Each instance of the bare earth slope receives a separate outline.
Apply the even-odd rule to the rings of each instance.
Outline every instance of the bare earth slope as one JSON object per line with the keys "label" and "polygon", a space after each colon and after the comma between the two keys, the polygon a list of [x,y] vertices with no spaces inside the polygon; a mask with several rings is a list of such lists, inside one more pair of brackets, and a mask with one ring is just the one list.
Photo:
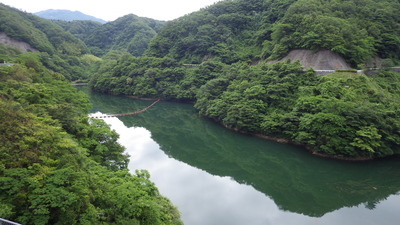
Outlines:
{"label": "bare earth slope", "polygon": [[[301,64],[302,64],[304,68],[312,68],[315,70],[328,70],[345,69],[349,69],[351,68],[347,62],[338,54],[328,50],[322,50],[315,52],[309,50],[299,49],[290,51],[288,55],[278,61],[286,61],[287,59],[291,59],[293,62],[299,60]],[[270,63],[277,62],[277,61],[273,61]]]}
{"label": "bare earth slope", "polygon": [[0,44],[2,44],[11,46],[15,47],[24,52],[37,52],[37,50],[33,48],[27,43],[15,40],[6,35],[5,33],[1,32],[0,33]]}

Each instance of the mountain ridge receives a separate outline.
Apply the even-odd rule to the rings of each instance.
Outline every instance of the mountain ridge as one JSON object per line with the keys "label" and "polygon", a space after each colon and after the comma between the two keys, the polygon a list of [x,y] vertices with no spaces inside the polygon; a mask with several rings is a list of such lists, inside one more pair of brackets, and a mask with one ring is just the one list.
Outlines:
{"label": "mountain ridge", "polygon": [[83,39],[87,46],[91,47],[92,54],[100,56],[106,54],[108,51],[113,50],[125,51],[135,56],[141,56],[148,47],[149,42],[156,36],[161,26],[163,26],[164,22],[148,18],[142,17],[132,14],[128,14],[113,21],[105,24],[93,30],[88,36]]}
{"label": "mountain ridge", "polygon": [[33,14],[45,19],[54,20],[72,21],[79,20],[88,20],[98,22],[102,24],[107,23],[108,21],[89,15],[83,13],[79,11],[75,11],[60,9],[47,9],[49,10],[45,10],[34,13]]}

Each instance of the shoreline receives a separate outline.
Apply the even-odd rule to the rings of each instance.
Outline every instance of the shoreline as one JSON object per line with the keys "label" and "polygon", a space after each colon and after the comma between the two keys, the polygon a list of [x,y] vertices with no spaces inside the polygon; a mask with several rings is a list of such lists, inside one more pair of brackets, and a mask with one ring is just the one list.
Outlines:
{"label": "shoreline", "polygon": [[[202,115],[199,115],[205,118],[212,120],[225,128],[241,134],[251,135],[252,136],[266,140],[274,141],[279,143],[292,145],[300,147],[304,149],[313,155],[322,158],[337,160],[343,161],[356,162],[364,162],[387,158],[391,157],[396,155],[389,156],[377,158],[365,157],[360,157],[356,158],[339,156],[335,155],[330,155],[318,152],[310,146],[298,143],[288,139],[270,136],[258,133],[254,133],[236,129],[227,126],[220,121],[213,118]],[[143,97],[128,95],[115,95],[113,96],[118,96],[125,97],[137,100],[153,101],[159,99],[162,101],[168,101],[193,104],[196,102],[192,101],[179,100],[167,99],[157,98]],[[94,91],[102,93],[104,92],[99,91],[92,89]],[[105,93],[106,94],[113,95],[113,94],[109,93]]]}
{"label": "shoreline", "polygon": [[[278,143],[287,144],[295,146],[300,147],[307,151],[313,155],[322,158],[337,160],[343,161],[356,162],[364,162],[371,161],[383,158],[360,157],[356,158],[339,156],[335,155],[330,155],[318,152],[315,150],[310,146],[298,143],[288,139],[270,136],[258,133],[254,133],[240,130],[232,128],[227,126],[221,122],[213,118],[212,118],[204,116],[203,117],[210,119],[219,124],[225,128],[241,134],[244,134],[252,136],[266,140],[274,141]],[[382,157],[384,158],[388,158],[392,156],[386,156],[388,157]],[[396,155],[391,155],[394,156]]]}

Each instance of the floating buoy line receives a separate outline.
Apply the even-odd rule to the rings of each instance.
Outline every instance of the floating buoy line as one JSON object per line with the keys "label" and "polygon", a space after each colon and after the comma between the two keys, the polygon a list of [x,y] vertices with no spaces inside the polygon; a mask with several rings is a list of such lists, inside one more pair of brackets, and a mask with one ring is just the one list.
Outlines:
{"label": "floating buoy line", "polygon": [[106,115],[102,116],[90,116],[90,118],[100,119],[105,118],[119,117],[123,116],[127,116],[134,115],[145,112],[147,110],[153,106],[161,100],[159,99],[158,99],[151,104],[145,108],[138,111],[133,112],[129,113],[119,114]]}

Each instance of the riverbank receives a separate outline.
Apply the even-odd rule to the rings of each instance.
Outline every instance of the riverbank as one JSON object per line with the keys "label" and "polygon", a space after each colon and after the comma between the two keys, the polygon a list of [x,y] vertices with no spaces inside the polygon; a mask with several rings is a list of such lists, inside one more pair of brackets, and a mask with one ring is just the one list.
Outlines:
{"label": "riverbank", "polygon": [[238,133],[257,137],[266,140],[274,141],[279,143],[292,145],[295,146],[300,147],[311,153],[313,155],[323,158],[338,160],[343,161],[349,161],[360,162],[371,161],[376,159],[378,158],[364,157],[358,157],[356,158],[348,157],[333,155],[326,154],[319,152],[313,148],[311,146],[302,144],[288,139],[278,137],[268,136],[263,134],[244,131],[232,128],[215,119],[207,117],[205,117],[219,124],[227,129],[234,131]]}
{"label": "riverbank", "polygon": [[[300,147],[308,151],[313,155],[318,157],[331,159],[343,161],[355,161],[353,162],[370,161],[378,158],[366,157],[355,157],[357,158],[332,155],[326,154],[319,152],[312,147],[307,145],[301,144],[291,140],[279,137],[269,136],[263,134],[257,133],[253,133],[245,131],[232,128],[227,126],[220,121],[216,120],[216,119],[204,116],[206,118],[210,119],[215,122],[221,125],[227,129],[234,131],[238,133],[254,136],[262,139],[274,141],[280,143],[287,144]],[[194,101],[182,101],[170,99],[154,98],[143,97],[127,95],[114,95],[115,96],[119,96],[133,99],[137,100],[154,101],[158,99],[162,101],[169,101],[174,102],[194,104]],[[94,91],[101,93],[112,95],[111,93],[106,93],[95,90]]]}
{"label": "riverbank", "polygon": [[[275,210],[272,220],[277,221],[276,214],[284,219],[273,224],[290,224],[289,217],[298,221],[303,218],[310,221],[298,224],[309,224],[317,219],[332,218],[332,214],[338,214],[336,218],[344,218],[349,221],[349,214],[356,218],[355,223],[369,221],[362,214],[377,218],[381,215],[380,206],[376,207],[377,213],[365,207],[363,203],[383,201],[393,202],[392,198],[398,191],[398,160],[376,160],[368,162],[351,162],[326,159],[314,156],[300,148],[230,131],[214,121],[199,116],[191,105],[164,101],[139,116],[131,116],[120,119],[105,119],[120,135],[120,143],[124,145],[131,156],[129,171],[144,169],[151,173],[151,178],[163,195],[168,197],[180,210],[185,224],[201,225],[222,224],[247,224],[260,225],[265,224],[266,211]],[[92,113],[98,112],[102,114],[127,111],[142,107],[147,102],[116,96],[93,93],[89,93],[93,104]],[[391,218],[388,212],[385,216],[385,222]],[[331,222],[340,225],[343,220]],[[305,201],[305,197],[314,200]],[[389,213],[394,211],[386,207]],[[256,195],[246,195],[251,192]],[[354,215],[354,211],[361,213]]]}

